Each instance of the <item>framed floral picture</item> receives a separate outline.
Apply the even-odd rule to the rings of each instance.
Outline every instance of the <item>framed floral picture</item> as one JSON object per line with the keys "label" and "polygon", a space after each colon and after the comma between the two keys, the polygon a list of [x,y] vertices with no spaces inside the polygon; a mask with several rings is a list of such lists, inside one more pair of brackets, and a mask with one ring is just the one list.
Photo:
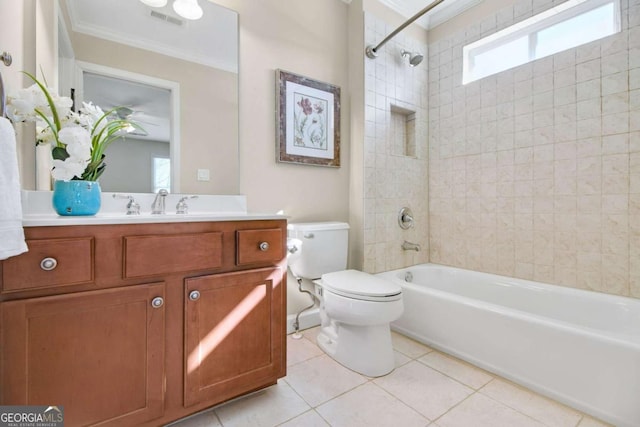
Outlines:
{"label": "framed floral picture", "polygon": [[280,162],[285,162],[334,167],[340,167],[340,88],[336,86],[311,79],[281,70],[276,70],[277,90],[277,117],[276,160]]}

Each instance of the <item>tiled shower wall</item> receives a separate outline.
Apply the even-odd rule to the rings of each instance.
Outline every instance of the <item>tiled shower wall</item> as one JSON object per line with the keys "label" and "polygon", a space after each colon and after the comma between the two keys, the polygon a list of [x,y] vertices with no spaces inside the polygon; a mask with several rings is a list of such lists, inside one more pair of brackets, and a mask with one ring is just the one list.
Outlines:
{"label": "tiled shower wall", "polygon": [[[371,273],[391,270],[427,261],[429,252],[428,233],[428,135],[427,104],[428,100],[427,63],[427,46],[409,38],[401,33],[381,48],[377,60],[365,58],[365,79],[364,216],[364,270]],[[368,12],[365,16],[365,43],[375,45],[395,29]],[[411,208],[415,218],[415,227],[404,231],[399,227],[397,217],[399,210],[405,206]],[[426,57],[418,67],[409,67],[407,58],[402,58],[400,54],[402,49],[421,52]],[[401,246],[404,239],[421,245],[421,251],[402,251]]]}
{"label": "tiled shower wall", "polygon": [[558,4],[542,0],[521,0],[489,17],[429,46],[429,117],[430,161],[429,167],[430,257],[433,262],[567,286],[640,297],[640,0],[622,0],[622,32],[618,34],[462,86],[462,49],[464,45]]}

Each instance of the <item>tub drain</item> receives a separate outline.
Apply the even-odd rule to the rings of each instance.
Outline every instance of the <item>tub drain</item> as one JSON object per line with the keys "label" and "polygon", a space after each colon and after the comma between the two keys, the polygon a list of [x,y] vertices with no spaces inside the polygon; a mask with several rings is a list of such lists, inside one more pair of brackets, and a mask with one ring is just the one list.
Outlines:
{"label": "tub drain", "polygon": [[409,271],[408,270],[405,274],[404,280],[407,282],[412,282],[413,280],[413,274]]}

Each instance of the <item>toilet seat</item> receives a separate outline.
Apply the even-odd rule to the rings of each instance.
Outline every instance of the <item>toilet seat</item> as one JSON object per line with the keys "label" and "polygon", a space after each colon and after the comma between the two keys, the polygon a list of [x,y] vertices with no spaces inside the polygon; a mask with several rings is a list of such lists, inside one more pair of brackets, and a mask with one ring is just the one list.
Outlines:
{"label": "toilet seat", "polygon": [[321,275],[321,286],[328,291],[341,296],[359,300],[384,302],[395,301],[402,298],[402,290],[400,286],[394,283],[357,270],[345,270]]}

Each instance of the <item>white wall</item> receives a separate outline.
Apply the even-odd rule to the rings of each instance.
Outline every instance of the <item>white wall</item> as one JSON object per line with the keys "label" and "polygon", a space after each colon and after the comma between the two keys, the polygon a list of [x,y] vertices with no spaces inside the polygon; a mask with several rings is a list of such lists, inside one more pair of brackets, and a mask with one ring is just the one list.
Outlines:
{"label": "white wall", "polygon": [[[241,192],[247,195],[250,210],[274,212],[282,210],[291,217],[291,221],[348,220],[350,147],[349,126],[349,113],[350,109],[347,58],[348,31],[347,26],[348,5],[339,0],[318,1],[306,0],[269,0],[257,2],[250,0],[234,1],[226,0],[217,2],[238,11],[240,15],[240,138]],[[337,169],[275,162],[276,119],[275,114],[276,92],[275,69],[281,69],[341,87],[341,167]]]}
{"label": "white wall", "polygon": [[[275,212],[283,210],[291,222],[332,220],[349,221],[350,140],[350,84],[348,76],[348,5],[340,0],[260,0],[215,0],[219,4],[239,12],[240,42],[240,189],[247,197],[250,211]],[[275,70],[280,69],[339,86],[341,90],[341,168],[329,168],[276,162],[276,87]],[[297,291],[297,283],[289,276],[288,289],[288,313],[292,314],[310,303],[308,298]]]}
{"label": "white wall", "polygon": [[[102,191],[131,193],[146,193],[153,192],[153,157],[159,157],[170,158],[170,152],[169,143],[156,141],[127,138],[114,141],[105,151],[107,167],[100,179],[100,184]],[[118,169],[110,168],[109,164],[118,164]],[[142,211],[147,210],[151,207],[145,206]]]}
{"label": "white wall", "polygon": [[[30,86],[33,82],[20,71],[27,71],[34,75],[39,74],[41,70],[47,75],[55,73],[56,59],[47,54],[46,46],[55,37],[56,17],[52,12],[50,0],[26,0],[22,1],[6,0],[0,0],[0,15],[3,20],[0,30],[1,49],[11,54],[14,62],[8,67],[0,64],[6,94],[24,87]],[[16,125],[20,178],[23,188],[35,188],[35,174],[34,170],[35,158],[35,125],[30,123]],[[41,63],[43,68],[35,66]]]}

